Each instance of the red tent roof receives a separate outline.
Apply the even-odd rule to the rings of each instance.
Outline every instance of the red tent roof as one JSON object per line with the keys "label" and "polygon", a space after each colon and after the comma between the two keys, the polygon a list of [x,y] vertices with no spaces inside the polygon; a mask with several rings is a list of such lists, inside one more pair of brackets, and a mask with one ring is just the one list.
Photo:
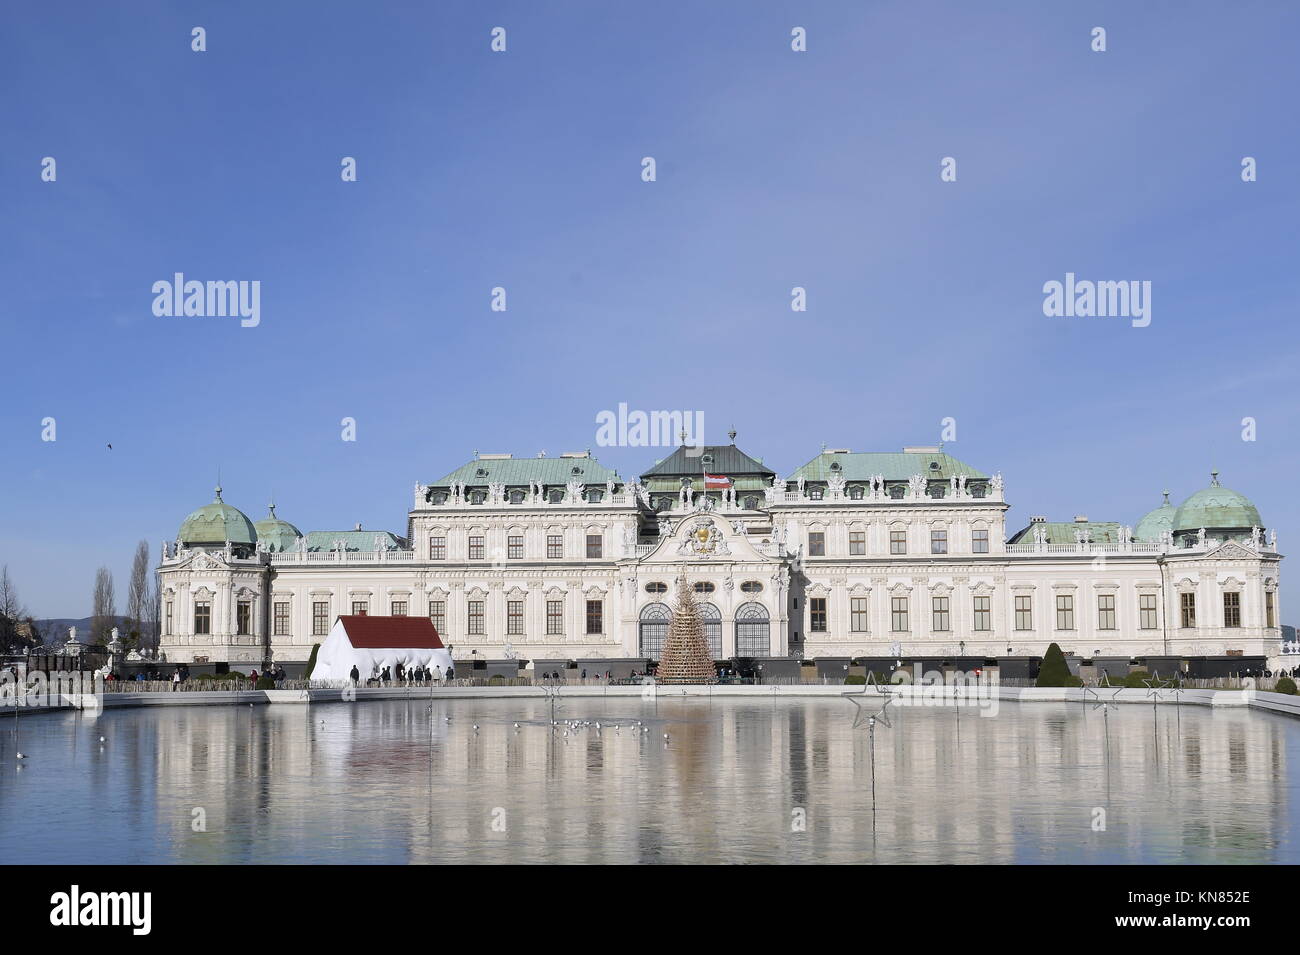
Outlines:
{"label": "red tent roof", "polygon": [[430,618],[419,616],[388,616],[342,615],[337,619],[342,624],[353,647],[371,649],[440,649],[445,648]]}

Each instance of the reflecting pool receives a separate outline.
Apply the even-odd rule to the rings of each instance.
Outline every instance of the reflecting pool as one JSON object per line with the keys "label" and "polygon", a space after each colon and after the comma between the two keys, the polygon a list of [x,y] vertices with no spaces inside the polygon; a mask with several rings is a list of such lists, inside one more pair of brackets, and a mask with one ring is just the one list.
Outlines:
{"label": "reflecting pool", "polygon": [[0,863],[722,863],[726,862],[1077,863],[1296,863],[1293,765],[1300,765],[1300,722],[1261,713],[1173,705],[1127,705],[1107,711],[1080,704],[1003,704],[994,718],[969,708],[889,707],[890,726],[854,726],[855,706],[843,699],[559,699],[553,712],[546,700],[430,700],[415,693],[410,701],[120,710],[94,717],[60,711],[0,720]]}

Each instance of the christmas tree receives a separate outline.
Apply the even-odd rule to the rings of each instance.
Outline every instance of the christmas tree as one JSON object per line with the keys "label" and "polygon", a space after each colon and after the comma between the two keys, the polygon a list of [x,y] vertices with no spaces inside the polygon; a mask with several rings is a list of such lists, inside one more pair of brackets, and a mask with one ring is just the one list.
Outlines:
{"label": "christmas tree", "polygon": [[691,590],[684,576],[678,579],[677,597],[673,617],[662,651],[660,662],[656,671],[656,680],[667,683],[712,683],[716,681],[716,674],[703,625]]}

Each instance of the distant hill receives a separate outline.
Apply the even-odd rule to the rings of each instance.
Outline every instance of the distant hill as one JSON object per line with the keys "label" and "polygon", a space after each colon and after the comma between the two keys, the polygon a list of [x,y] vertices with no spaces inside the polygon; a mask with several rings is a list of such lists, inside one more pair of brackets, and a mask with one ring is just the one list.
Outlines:
{"label": "distant hill", "polygon": [[[45,644],[66,642],[69,628],[76,626],[79,640],[84,642],[90,635],[92,617],[83,618],[48,618],[34,620]],[[119,616],[116,623],[125,635],[124,617]]]}

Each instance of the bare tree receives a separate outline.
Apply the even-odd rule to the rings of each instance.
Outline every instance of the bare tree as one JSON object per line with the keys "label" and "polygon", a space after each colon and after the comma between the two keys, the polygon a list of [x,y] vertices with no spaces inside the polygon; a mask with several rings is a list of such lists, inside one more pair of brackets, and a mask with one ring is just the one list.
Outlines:
{"label": "bare tree", "polygon": [[115,598],[115,588],[112,573],[107,567],[101,567],[96,571],[91,626],[91,643],[107,643],[110,629],[117,625]]}
{"label": "bare tree", "polygon": [[143,645],[146,639],[145,630],[145,622],[148,605],[150,601],[149,569],[149,546],[146,540],[140,540],[137,546],[133,560],[129,585],[125,624],[129,643],[133,634],[136,645]]}
{"label": "bare tree", "polygon": [[144,611],[142,631],[142,643],[144,647],[157,650],[160,638],[160,624],[161,605],[160,581],[155,571],[151,576],[152,584],[149,588]]}
{"label": "bare tree", "polygon": [[19,642],[18,623],[29,615],[19,598],[16,588],[8,571],[7,564],[0,568],[0,652],[14,652]]}

